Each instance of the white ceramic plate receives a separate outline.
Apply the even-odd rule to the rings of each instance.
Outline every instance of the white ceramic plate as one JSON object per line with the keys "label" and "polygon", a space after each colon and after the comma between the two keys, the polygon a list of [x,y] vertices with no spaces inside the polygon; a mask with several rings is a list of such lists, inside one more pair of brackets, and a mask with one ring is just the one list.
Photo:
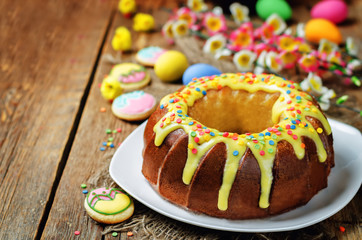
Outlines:
{"label": "white ceramic plate", "polygon": [[116,183],[141,203],[162,214],[174,219],[191,224],[203,227],[221,230],[240,232],[272,232],[292,230],[298,229],[312,225],[321,221],[331,216],[340,210],[350,202],[360,187],[362,180],[362,136],[359,130],[343,123],[333,120],[329,120],[332,127],[334,137],[335,157],[335,166],[332,170],[328,180],[328,188],[321,191],[315,196],[311,200],[308,204],[286,213],[276,216],[262,219],[244,220],[229,220],[216,218],[201,214],[196,214],[175,205],[162,198],[151,186],[143,176],[141,172],[142,162],[143,134],[146,122],[141,125],[123,142],[114,155],[109,168],[110,174]]}

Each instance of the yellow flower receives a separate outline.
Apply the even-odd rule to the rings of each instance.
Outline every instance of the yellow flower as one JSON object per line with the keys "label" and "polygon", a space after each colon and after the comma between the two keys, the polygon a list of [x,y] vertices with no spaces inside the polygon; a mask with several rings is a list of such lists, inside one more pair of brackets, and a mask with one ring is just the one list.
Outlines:
{"label": "yellow flower", "polygon": [[298,51],[304,53],[308,53],[312,51],[312,50],[309,44],[308,44],[304,42],[302,43],[300,43],[298,47]]}
{"label": "yellow flower", "polygon": [[154,29],[154,24],[155,26],[154,19],[151,15],[142,13],[137,13],[134,18],[133,21],[134,19],[133,29],[136,31],[149,31]]}
{"label": "yellow flower", "polygon": [[275,14],[270,15],[266,20],[266,23],[272,26],[273,26],[273,30],[274,34],[280,34],[285,30],[287,26],[285,22],[279,15],[274,13]]}
{"label": "yellow flower", "polygon": [[118,6],[119,9],[122,14],[125,15],[134,13],[136,10],[136,4],[135,0],[120,0]]}
{"label": "yellow flower", "polygon": [[207,6],[204,2],[203,0],[188,0],[187,3],[187,5],[192,11],[197,12],[201,12],[207,10]]}
{"label": "yellow flower", "polygon": [[112,46],[115,51],[127,51],[131,49],[132,45],[131,34],[129,30],[125,27],[118,27],[115,32],[115,34],[112,40]]}
{"label": "yellow flower", "polygon": [[244,72],[249,71],[253,68],[253,64],[257,57],[257,55],[253,52],[249,50],[241,50],[234,55],[233,61],[236,66],[237,66],[238,70],[242,71]]}
{"label": "yellow flower", "polygon": [[187,36],[189,32],[188,23],[187,21],[183,20],[178,20],[172,24],[172,31],[173,35],[175,38],[180,37]]}
{"label": "yellow flower", "polygon": [[229,8],[230,8],[230,11],[232,14],[234,21],[238,24],[249,21],[250,20],[249,15],[249,9],[245,6],[244,6],[237,2],[233,3],[232,3]]}

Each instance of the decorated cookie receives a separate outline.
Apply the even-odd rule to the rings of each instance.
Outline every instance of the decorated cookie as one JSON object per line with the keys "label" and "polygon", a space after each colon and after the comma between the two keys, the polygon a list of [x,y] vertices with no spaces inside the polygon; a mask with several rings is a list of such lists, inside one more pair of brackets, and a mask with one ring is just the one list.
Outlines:
{"label": "decorated cookie", "polygon": [[107,100],[112,101],[117,97],[122,94],[123,91],[120,84],[115,77],[107,76],[103,79],[100,90],[103,97],[104,98]]}
{"label": "decorated cookie", "polygon": [[134,211],[134,205],[132,199],[123,191],[119,189],[115,188],[99,188],[93,190],[89,192],[84,202],[84,206],[89,216],[98,222],[108,224],[113,224],[121,222],[131,217]]}
{"label": "decorated cookie", "polygon": [[144,67],[140,65],[133,63],[122,63],[114,66],[111,71],[109,75],[116,78],[119,82],[121,87],[125,90],[134,90],[139,89],[147,85],[150,81],[151,80],[150,75]]}
{"label": "decorated cookie", "polygon": [[135,121],[142,120],[146,118],[155,110],[156,104],[156,99],[151,95],[142,91],[136,91],[127,93],[120,96],[115,99],[112,104],[112,112],[118,117],[130,121]]}
{"label": "decorated cookie", "polygon": [[144,48],[137,52],[136,59],[137,61],[143,65],[148,66],[154,66],[157,60],[161,55],[167,51],[167,50],[164,49],[156,46],[152,46]]}

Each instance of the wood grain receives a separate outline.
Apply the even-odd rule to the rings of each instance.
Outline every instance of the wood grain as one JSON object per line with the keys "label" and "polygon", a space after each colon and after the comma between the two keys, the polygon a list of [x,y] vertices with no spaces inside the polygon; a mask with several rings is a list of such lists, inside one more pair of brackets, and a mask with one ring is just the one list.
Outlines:
{"label": "wood grain", "polygon": [[0,2],[1,13],[0,18],[1,43],[0,60],[0,116],[0,200],[0,239],[31,239],[38,235],[38,229],[47,213],[52,196],[52,190],[60,175],[57,171],[63,169],[64,161],[63,157],[66,150],[67,142],[71,135],[73,125],[95,61],[101,41],[108,23],[111,10],[110,5],[99,1],[92,3],[84,1],[9,1]]}
{"label": "wood grain", "polygon": [[[99,187],[106,183],[102,181],[94,183],[92,178],[101,172],[108,171],[109,162],[115,150],[109,148],[103,152],[99,150],[103,142],[107,140],[110,136],[114,137],[114,142],[117,147],[141,122],[132,123],[118,119],[111,113],[111,105],[101,97],[99,86],[104,76],[111,70],[112,65],[102,58],[98,66],[94,82],[91,88],[87,102],[85,106],[76,136],[65,168],[57,190],[52,208],[41,239],[56,239],[59,234],[65,239],[75,239],[74,231],[79,230],[82,234],[77,238],[86,239],[101,239],[98,230],[103,228],[87,215],[83,207],[84,196],[80,187],[83,182],[88,185],[88,190]],[[132,53],[122,54],[122,62],[135,62],[135,53],[139,50],[147,46],[155,45],[163,47],[168,47],[167,43],[163,38],[160,32],[146,33],[137,33],[132,30],[132,20],[123,18],[118,11],[111,27],[102,56],[109,54],[116,55],[111,46],[111,42],[115,29],[120,25],[128,27],[131,31],[133,42],[133,48]],[[177,2],[159,1],[143,1],[139,11],[152,13],[156,18],[157,25],[160,25],[167,20],[169,13],[161,9],[161,5],[170,8],[176,7]],[[150,69],[152,80],[151,84],[142,90],[154,94],[158,101],[165,93],[174,91],[180,87],[180,84],[165,84],[155,77],[154,70]],[[116,129],[121,127],[122,133],[107,135],[105,129]],[[100,107],[106,107],[106,113],[99,113]],[[106,235],[106,239],[118,239],[111,236]],[[125,233],[118,238],[125,239]]]}

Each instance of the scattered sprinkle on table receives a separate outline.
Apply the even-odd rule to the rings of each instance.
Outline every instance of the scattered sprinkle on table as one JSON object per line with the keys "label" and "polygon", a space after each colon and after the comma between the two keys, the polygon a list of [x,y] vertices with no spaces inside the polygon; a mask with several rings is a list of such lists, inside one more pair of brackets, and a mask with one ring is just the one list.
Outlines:
{"label": "scattered sprinkle on table", "polygon": [[118,233],[117,232],[113,232],[112,235],[113,237],[117,237],[118,235]]}
{"label": "scattered sprinkle on table", "polygon": [[75,231],[74,233],[75,235],[79,235],[80,233],[80,231]]}
{"label": "scattered sprinkle on table", "polygon": [[85,189],[87,186],[86,184],[81,184],[81,188]]}
{"label": "scattered sprinkle on table", "polygon": [[106,133],[109,134],[113,133],[112,132],[111,129],[106,129]]}
{"label": "scattered sprinkle on table", "polygon": [[105,147],[100,147],[101,152],[102,151],[105,151]]}
{"label": "scattered sprinkle on table", "polygon": [[101,107],[100,110],[100,112],[104,113],[105,111],[106,113],[106,108],[105,107]]}
{"label": "scattered sprinkle on table", "polygon": [[130,236],[128,237],[133,236],[133,232],[127,232],[127,236]]}
{"label": "scattered sprinkle on table", "polygon": [[83,194],[87,194],[88,192],[88,190],[83,190],[83,192],[82,190]]}
{"label": "scattered sprinkle on table", "polygon": [[345,232],[345,228],[342,226],[340,226],[339,229],[341,232]]}

